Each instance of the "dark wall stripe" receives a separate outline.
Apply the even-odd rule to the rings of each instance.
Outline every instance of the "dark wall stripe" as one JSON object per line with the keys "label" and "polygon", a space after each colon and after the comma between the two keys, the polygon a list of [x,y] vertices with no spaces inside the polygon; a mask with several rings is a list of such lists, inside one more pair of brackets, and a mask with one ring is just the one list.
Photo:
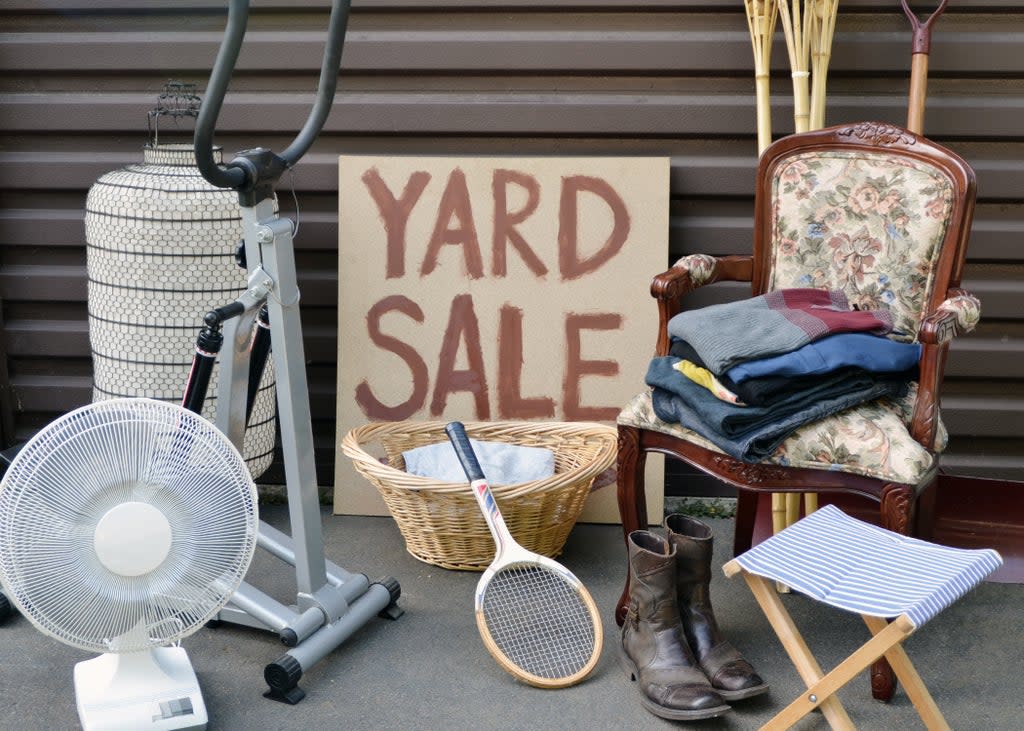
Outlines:
{"label": "dark wall stripe", "polygon": [[[337,158],[338,154],[665,155],[671,158],[670,256],[693,252],[744,253],[750,250],[755,149],[752,60],[742,5],[738,0],[572,0],[355,0],[336,103],[323,134],[294,176],[303,225],[296,243],[320,480],[332,478],[337,335]],[[91,397],[83,217],[87,190],[105,172],[142,161],[147,113],[168,77],[204,84],[225,22],[226,0],[0,0],[0,162],[0,295],[3,307],[2,346],[13,396],[15,428],[23,436]],[[954,343],[947,368],[946,419],[953,437],[945,468],[970,474],[1024,478],[1024,169],[1024,5],[1020,0],[957,0],[936,25],[932,46],[925,126],[928,134],[963,155],[978,171],[979,201],[964,283],[983,299],[983,321],[977,332]],[[316,79],[328,0],[262,0],[253,6],[250,32],[217,129],[226,157],[255,143],[282,150],[304,121]],[[833,46],[828,121],[905,121],[910,55],[909,23],[892,0],[843,0]],[[790,78],[782,34],[777,35],[772,68],[773,121],[777,137],[792,130]],[[742,285],[721,285],[690,298],[692,307],[746,295]],[[654,320],[635,336],[638,347],[653,346]],[[281,208],[291,215],[290,183],[281,186]],[[647,298],[647,282],[637,282],[636,297]]]}

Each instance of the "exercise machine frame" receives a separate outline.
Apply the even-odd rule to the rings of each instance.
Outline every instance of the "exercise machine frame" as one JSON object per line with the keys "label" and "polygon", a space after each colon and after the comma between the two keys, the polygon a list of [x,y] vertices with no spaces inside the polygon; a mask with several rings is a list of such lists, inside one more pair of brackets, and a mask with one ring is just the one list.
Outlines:
{"label": "exercise machine frame", "polygon": [[317,95],[308,119],[296,138],[280,155],[261,147],[240,151],[232,161],[221,165],[214,160],[214,129],[243,40],[248,19],[248,0],[230,0],[226,30],[195,125],[195,155],[200,172],[210,184],[238,191],[244,239],[237,256],[248,272],[247,290],[235,301],[206,314],[182,406],[198,412],[205,398],[214,362],[220,354],[216,424],[241,451],[246,427],[267,358],[271,357],[275,370],[278,411],[291,531],[290,536],[261,521],[257,545],[294,567],[297,586],[296,605],[285,605],[244,581],[215,619],[270,630],[289,648],[285,655],[266,667],[267,697],[293,704],[306,695],[297,685],[302,672],[321,660],[377,614],[393,619],[400,616],[398,582],[389,577],[371,583],[365,575],[349,572],[325,558],[304,353],[293,242],[293,222],[275,212],[274,184],[309,150],[323,126],[333,101],[351,0],[333,0]]}

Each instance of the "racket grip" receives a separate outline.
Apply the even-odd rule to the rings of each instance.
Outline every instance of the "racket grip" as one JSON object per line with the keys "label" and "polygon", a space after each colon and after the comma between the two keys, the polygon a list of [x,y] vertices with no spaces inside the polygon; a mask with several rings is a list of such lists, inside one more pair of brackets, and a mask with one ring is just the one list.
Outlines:
{"label": "racket grip", "polygon": [[463,424],[457,421],[452,421],[445,426],[445,432],[452,444],[458,458],[470,482],[486,479],[484,475]]}

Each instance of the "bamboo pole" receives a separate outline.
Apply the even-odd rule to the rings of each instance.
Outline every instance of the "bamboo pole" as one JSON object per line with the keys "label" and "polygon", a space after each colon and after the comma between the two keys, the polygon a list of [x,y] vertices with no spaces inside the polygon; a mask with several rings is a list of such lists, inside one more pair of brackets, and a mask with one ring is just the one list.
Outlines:
{"label": "bamboo pole", "polygon": [[[806,0],[807,5],[805,12],[810,20],[811,90],[809,130],[820,129],[825,126],[825,113],[826,85],[836,20],[838,13],[839,0]],[[799,516],[799,496],[795,496],[787,505],[787,524],[792,524]],[[818,509],[818,493],[804,493],[805,514],[808,515]]]}
{"label": "bamboo pole", "polygon": [[770,97],[770,65],[772,45],[778,13],[778,5],[776,0],[744,0],[753,53],[755,81],[758,146],[759,156],[771,143],[772,131]]}
{"label": "bamboo pole", "polygon": [[[771,122],[769,84],[771,45],[777,19],[780,15],[790,63],[793,88],[794,131],[798,133],[820,128],[824,125],[826,83],[839,0],[744,0],[754,56],[757,111],[758,150],[761,154],[771,141]],[[800,497],[798,493],[784,494],[774,493],[772,497],[772,526],[776,533],[795,522],[799,516]],[[818,494],[807,493],[804,498],[807,515],[818,508]]]}
{"label": "bamboo pole", "polygon": [[[817,16],[817,4],[826,0],[805,0],[806,5],[802,5],[802,0],[778,0],[780,17],[790,63],[793,93],[794,132],[799,133],[808,131],[811,127],[810,66],[812,46]],[[799,493],[777,494],[772,495],[772,518],[773,532],[777,533],[797,520],[799,513],[799,503],[800,497]],[[777,588],[781,591],[788,591],[780,583]]]}
{"label": "bamboo pole", "polygon": [[809,130],[820,129],[825,126],[825,106],[826,84],[836,20],[838,12],[839,0],[808,0],[808,5],[812,6],[808,13],[811,19],[810,47],[811,59],[811,93]]}
{"label": "bamboo pole", "polygon": [[786,42],[789,57],[793,87],[793,108],[795,132],[799,133],[808,131],[810,120],[810,54],[811,20],[813,13],[801,5],[801,0],[778,0],[780,18]]}
{"label": "bamboo pole", "polygon": [[[771,143],[770,74],[771,53],[776,24],[779,13],[779,0],[744,0],[754,59],[758,146],[759,156]],[[785,495],[777,493],[772,493],[772,521],[773,533],[777,533],[786,527],[785,519],[786,515]]]}
{"label": "bamboo pole", "polygon": [[[802,0],[791,0],[779,0],[793,81],[794,129],[798,133],[824,127],[826,83],[839,0]],[[781,497],[781,506],[773,505],[773,526],[779,522],[784,528],[799,519],[800,494],[792,493]],[[818,506],[818,494],[805,493],[805,514],[813,512]]]}

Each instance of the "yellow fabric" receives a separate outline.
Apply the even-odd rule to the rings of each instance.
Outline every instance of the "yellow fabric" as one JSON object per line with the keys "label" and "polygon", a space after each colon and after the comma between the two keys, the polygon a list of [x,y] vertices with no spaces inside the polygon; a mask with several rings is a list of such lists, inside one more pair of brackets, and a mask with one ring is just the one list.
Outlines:
{"label": "yellow fabric", "polygon": [[684,359],[672,366],[693,382],[709,390],[714,396],[720,400],[735,404],[741,405],[738,396],[722,385],[710,371]]}

